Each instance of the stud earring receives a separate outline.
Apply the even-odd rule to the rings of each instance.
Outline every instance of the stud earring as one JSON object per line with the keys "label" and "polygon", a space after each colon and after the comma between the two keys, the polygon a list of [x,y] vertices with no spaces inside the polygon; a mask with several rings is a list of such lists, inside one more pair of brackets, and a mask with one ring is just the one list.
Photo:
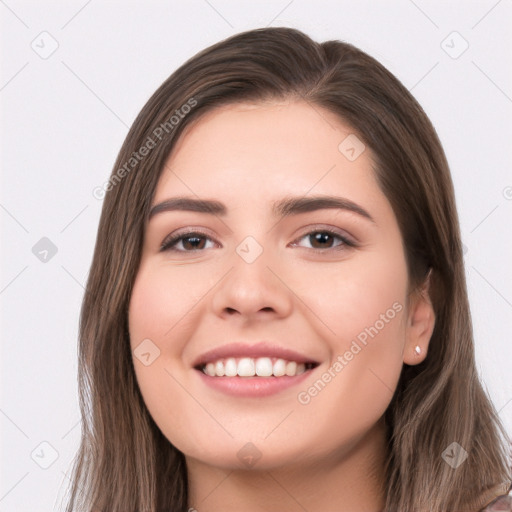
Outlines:
{"label": "stud earring", "polygon": [[421,347],[418,345],[417,345],[414,350],[416,351],[414,352],[418,355],[420,355],[421,351]]}

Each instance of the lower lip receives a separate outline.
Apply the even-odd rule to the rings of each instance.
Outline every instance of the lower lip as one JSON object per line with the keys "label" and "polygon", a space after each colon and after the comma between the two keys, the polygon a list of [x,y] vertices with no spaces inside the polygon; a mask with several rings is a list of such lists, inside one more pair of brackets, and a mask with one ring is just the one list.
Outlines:
{"label": "lower lip", "polygon": [[309,377],[314,368],[296,376],[268,377],[213,377],[206,375],[203,371],[195,370],[199,375],[205,384],[216,390],[232,396],[241,397],[263,397],[272,395],[299,384]]}

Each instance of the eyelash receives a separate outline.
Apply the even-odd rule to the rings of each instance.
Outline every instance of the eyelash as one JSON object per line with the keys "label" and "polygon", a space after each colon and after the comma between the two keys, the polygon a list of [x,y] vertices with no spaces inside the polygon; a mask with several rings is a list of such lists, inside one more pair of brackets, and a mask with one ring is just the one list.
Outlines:
{"label": "eyelash", "polygon": [[[161,245],[160,252],[173,251],[187,253],[191,253],[204,250],[204,249],[183,250],[174,248],[177,242],[189,238],[205,238],[209,240],[213,239],[206,233],[199,230],[196,231],[182,232],[164,240]],[[298,241],[317,233],[327,234],[332,237],[338,239],[342,242],[335,246],[324,249],[320,248],[306,248],[313,251],[320,252],[325,252],[329,250],[342,250],[344,246],[350,248],[358,246],[357,244],[339,233],[329,229],[317,228],[302,235],[296,240]],[[295,241],[292,245],[296,245]]]}

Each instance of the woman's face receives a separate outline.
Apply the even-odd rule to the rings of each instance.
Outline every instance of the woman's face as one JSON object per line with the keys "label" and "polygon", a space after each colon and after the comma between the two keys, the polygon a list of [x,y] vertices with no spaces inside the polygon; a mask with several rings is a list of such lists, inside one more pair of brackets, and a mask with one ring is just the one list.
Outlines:
{"label": "woman's face", "polygon": [[[376,425],[390,403],[403,363],[414,364],[424,358],[414,354],[413,309],[406,309],[408,279],[404,250],[397,222],[389,202],[379,188],[373,174],[371,152],[332,112],[300,102],[250,105],[241,103],[209,112],[184,133],[168,161],[156,190],[153,206],[158,205],[146,228],[142,258],[130,303],[129,326],[137,380],[149,412],[165,436],[188,457],[223,468],[253,466],[268,468],[344,454]],[[199,209],[192,205],[201,200],[215,201],[215,207]]]}

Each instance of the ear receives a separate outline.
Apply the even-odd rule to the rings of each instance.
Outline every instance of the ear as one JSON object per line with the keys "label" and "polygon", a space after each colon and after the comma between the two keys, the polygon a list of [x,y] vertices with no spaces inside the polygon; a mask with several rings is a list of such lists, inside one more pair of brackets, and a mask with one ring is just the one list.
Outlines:
{"label": "ear", "polygon": [[[403,358],[404,363],[410,365],[415,365],[424,361],[426,357],[430,340],[435,326],[435,315],[430,296],[430,286],[432,270],[431,268],[426,279],[422,286],[411,294],[409,304],[406,321],[405,344]],[[419,346],[419,354],[417,351]]]}

